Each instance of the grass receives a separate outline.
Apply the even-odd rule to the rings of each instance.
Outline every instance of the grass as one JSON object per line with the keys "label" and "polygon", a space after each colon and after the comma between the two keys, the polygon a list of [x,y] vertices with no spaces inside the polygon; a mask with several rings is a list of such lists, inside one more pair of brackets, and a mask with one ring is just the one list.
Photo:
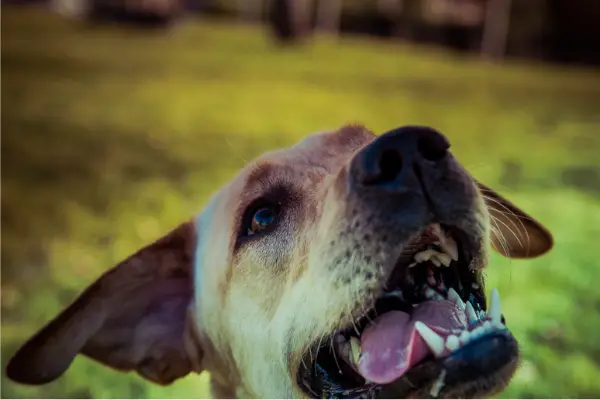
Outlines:
{"label": "grass", "polygon": [[[259,28],[204,20],[188,21],[171,32],[145,32],[108,26],[95,28],[47,14],[37,9],[4,6],[2,20],[2,212],[2,366],[21,342],[72,300],[77,293],[110,266],[197,211],[212,192],[232,176],[245,162],[266,150],[291,144],[308,133],[358,121],[379,132],[404,124],[425,124],[437,127],[450,137],[456,155],[476,177],[497,189],[546,224],[556,235],[556,248],[549,256],[531,261],[509,261],[496,255],[488,271],[489,287],[499,287],[509,325],[522,344],[524,363],[503,397],[600,397],[600,294],[596,284],[600,279],[600,268],[595,251],[600,233],[600,147],[596,132],[600,122],[600,73],[524,64],[493,65],[439,51],[362,39],[346,39],[336,43],[323,37],[295,49],[277,48]],[[22,387],[2,378],[2,397],[190,398],[207,396],[207,376],[189,377],[168,388],[154,386],[133,375],[116,373],[80,357],[60,380],[40,388]]]}

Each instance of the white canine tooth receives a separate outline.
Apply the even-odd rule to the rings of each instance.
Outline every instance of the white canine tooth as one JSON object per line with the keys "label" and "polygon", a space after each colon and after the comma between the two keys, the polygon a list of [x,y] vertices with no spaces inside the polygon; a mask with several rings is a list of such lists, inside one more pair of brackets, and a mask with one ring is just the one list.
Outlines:
{"label": "white canine tooth", "polygon": [[440,357],[444,349],[445,344],[443,339],[426,325],[420,321],[416,321],[415,324],[415,328],[420,335],[427,344],[436,357]]}
{"label": "white canine tooth", "polygon": [[450,335],[447,339],[446,342],[446,346],[450,351],[454,351],[458,349],[460,346],[459,338],[458,337],[454,335]]}
{"label": "white canine tooth", "polygon": [[438,253],[437,256],[437,258],[444,266],[449,267],[451,262],[451,258],[448,254],[444,253]]}
{"label": "white canine tooth", "polygon": [[490,318],[493,322],[501,322],[501,310],[500,297],[498,292],[496,288],[492,289],[489,307],[487,315],[488,314]]}
{"label": "white canine tooth", "polygon": [[350,360],[355,364],[353,365],[358,365],[359,360],[361,351],[359,342],[357,338],[355,337],[351,337],[350,342],[350,350],[351,354],[350,355]]}
{"label": "white canine tooth", "polygon": [[447,296],[448,300],[452,301],[453,302],[461,309],[465,309],[465,304],[453,287],[448,290],[448,294]]}
{"label": "white canine tooth", "polygon": [[439,253],[436,253],[432,258],[431,256],[430,260],[436,267],[440,267],[441,265],[441,263],[439,259],[438,258]]}
{"label": "white canine tooth", "polygon": [[419,264],[417,263],[419,262],[413,262],[407,266],[409,267],[407,268],[411,268]]}
{"label": "white canine tooth", "polygon": [[460,334],[459,338],[460,342],[464,344],[468,342],[470,338],[470,334],[469,331],[465,330]]}
{"label": "white canine tooth", "polygon": [[469,324],[471,324],[477,321],[478,319],[478,317],[470,301],[468,301],[465,308],[467,317],[469,321]]}

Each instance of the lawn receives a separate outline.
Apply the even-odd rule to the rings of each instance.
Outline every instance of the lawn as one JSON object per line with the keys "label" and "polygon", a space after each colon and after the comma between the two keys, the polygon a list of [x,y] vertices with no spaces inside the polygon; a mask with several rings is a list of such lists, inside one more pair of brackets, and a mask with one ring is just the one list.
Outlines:
{"label": "lawn", "polygon": [[[596,254],[600,227],[600,72],[513,63],[493,65],[436,50],[355,38],[336,42],[323,37],[292,50],[274,45],[260,28],[203,20],[188,20],[170,32],[145,32],[115,27],[87,26],[33,9],[3,6],[2,15],[2,366],[21,342],[65,306],[100,273],[202,208],[209,195],[249,160],[268,149],[289,145],[308,133],[360,121],[378,133],[403,124],[427,124],[444,131],[452,141],[454,153],[477,178],[494,187],[547,225],[555,233],[556,247],[549,256],[531,261],[509,261],[495,255],[488,271],[488,287],[499,287],[509,325],[522,344],[523,364],[503,397],[600,397],[600,263]],[[134,375],[116,373],[80,357],[60,380],[38,389],[16,385],[2,377],[2,397],[190,398],[207,396],[207,376],[189,377],[169,387],[152,386]]]}

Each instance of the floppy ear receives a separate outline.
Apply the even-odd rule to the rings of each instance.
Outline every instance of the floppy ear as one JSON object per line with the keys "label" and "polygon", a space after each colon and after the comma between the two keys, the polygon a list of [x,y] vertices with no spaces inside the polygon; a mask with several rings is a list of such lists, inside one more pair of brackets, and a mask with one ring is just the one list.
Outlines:
{"label": "floppy ear", "polygon": [[119,370],[135,370],[146,379],[161,384],[168,384],[192,371],[199,369],[197,359],[201,356],[199,348],[195,344],[187,319],[187,310],[193,295],[193,256],[196,236],[193,221],[181,225],[162,238],[140,250],[107,272],[86,290],[66,309],[27,342],[14,356],[6,368],[7,376],[17,382],[31,384],[44,384],[56,379],[67,370],[76,355],[81,353],[99,362]]}
{"label": "floppy ear", "polygon": [[512,258],[533,258],[541,255],[549,251],[553,246],[553,238],[550,232],[538,222],[513,204],[485,185],[478,183],[480,191],[483,196],[489,212],[492,219],[491,223],[492,229],[492,245],[494,249],[504,256]]}

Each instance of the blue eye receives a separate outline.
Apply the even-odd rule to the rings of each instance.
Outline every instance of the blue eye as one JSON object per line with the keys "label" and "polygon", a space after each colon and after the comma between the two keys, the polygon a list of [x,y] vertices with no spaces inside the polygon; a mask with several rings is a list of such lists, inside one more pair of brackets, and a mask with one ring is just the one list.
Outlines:
{"label": "blue eye", "polygon": [[249,236],[259,233],[265,230],[271,226],[276,220],[278,215],[277,208],[273,206],[266,206],[260,208],[254,212],[248,225],[246,234]]}

